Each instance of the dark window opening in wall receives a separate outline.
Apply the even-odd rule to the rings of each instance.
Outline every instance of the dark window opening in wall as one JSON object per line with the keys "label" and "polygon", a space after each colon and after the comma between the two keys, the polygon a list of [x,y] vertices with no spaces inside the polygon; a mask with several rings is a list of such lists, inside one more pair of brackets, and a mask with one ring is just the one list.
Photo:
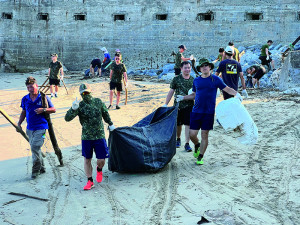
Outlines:
{"label": "dark window opening in wall", "polygon": [[2,13],[2,18],[5,19],[12,19],[12,13]]}
{"label": "dark window opening in wall", "polygon": [[262,20],[263,18],[263,14],[261,13],[246,13],[246,19],[249,20]]}
{"label": "dark window opening in wall", "polygon": [[300,21],[300,12],[298,12],[297,16],[297,20]]}
{"label": "dark window opening in wall", "polygon": [[75,14],[74,17],[75,20],[86,20],[86,15],[84,14]]}
{"label": "dark window opening in wall", "polygon": [[210,21],[214,20],[214,14],[212,12],[209,12],[205,13],[201,13],[197,14],[197,16],[196,20],[201,21]]}
{"label": "dark window opening in wall", "polygon": [[114,15],[114,21],[125,21],[125,15],[123,14],[117,14],[119,15]]}
{"label": "dark window opening in wall", "polygon": [[48,21],[49,19],[49,14],[47,13],[38,13],[37,17],[39,21],[40,20],[44,20]]}
{"label": "dark window opening in wall", "polygon": [[156,16],[156,20],[167,20],[168,14],[157,14]]}

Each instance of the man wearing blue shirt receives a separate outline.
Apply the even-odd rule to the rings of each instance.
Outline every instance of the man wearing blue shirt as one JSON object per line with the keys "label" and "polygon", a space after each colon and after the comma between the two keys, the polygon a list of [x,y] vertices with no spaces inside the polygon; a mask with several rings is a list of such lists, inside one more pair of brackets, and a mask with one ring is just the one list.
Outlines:
{"label": "man wearing blue shirt", "polygon": [[[193,84],[192,94],[185,96],[177,95],[177,101],[190,100],[196,100],[191,114],[190,125],[190,137],[192,141],[195,145],[195,149],[194,156],[198,160],[195,162],[199,165],[203,165],[203,157],[208,145],[208,137],[209,131],[213,129],[215,109],[216,102],[217,88],[219,88],[224,91],[231,95],[235,96],[242,101],[241,95],[236,91],[225,84],[222,79],[215,75],[211,74],[211,70],[214,68],[214,64],[209,62],[206,58],[201,58],[198,65],[197,70],[202,73],[199,77],[195,78]],[[197,136],[201,128],[201,145]]]}
{"label": "man wearing blue shirt", "polygon": [[[221,77],[226,85],[232,88],[236,91],[238,90],[238,83],[240,77],[241,81],[243,89],[242,93],[247,99],[248,95],[246,89],[245,81],[243,75],[242,69],[240,63],[233,59],[233,50],[231,46],[227,46],[225,50],[225,55],[226,59],[221,62],[220,63],[216,73],[217,77],[221,72]],[[227,99],[235,96],[229,94],[225,91],[223,91],[223,97],[225,101]]]}
{"label": "man wearing blue shirt", "polygon": [[27,122],[27,127],[26,132],[29,138],[29,142],[31,147],[33,167],[32,165],[32,178],[34,179],[41,173],[45,173],[45,169],[43,160],[41,152],[41,148],[44,142],[45,134],[48,127],[48,123],[44,115],[46,113],[50,114],[57,112],[49,97],[47,97],[49,108],[42,108],[42,100],[41,95],[38,91],[38,86],[34,77],[28,77],[25,83],[27,87],[29,94],[23,97],[21,103],[22,111],[19,120],[18,125],[22,130],[21,125],[25,118]]}

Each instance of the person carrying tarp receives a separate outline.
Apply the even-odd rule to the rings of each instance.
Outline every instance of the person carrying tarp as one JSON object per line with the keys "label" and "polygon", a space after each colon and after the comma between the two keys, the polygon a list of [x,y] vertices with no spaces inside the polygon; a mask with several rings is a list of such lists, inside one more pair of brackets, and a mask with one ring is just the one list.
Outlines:
{"label": "person carrying tarp", "polygon": [[103,72],[105,72],[105,68],[111,61],[111,57],[108,51],[105,47],[102,47],[101,49],[104,55],[104,60],[103,58],[101,70]]}
{"label": "person carrying tarp", "polygon": [[67,122],[72,120],[78,115],[80,122],[82,126],[82,156],[84,156],[84,168],[86,175],[88,179],[87,183],[84,187],[84,190],[89,190],[94,187],[94,184],[92,176],[92,166],[91,162],[93,154],[94,150],[96,155],[97,161],[97,174],[96,178],[97,182],[102,182],[103,176],[102,169],[105,163],[105,159],[109,157],[109,153],[107,145],[105,138],[104,128],[103,124],[102,119],[109,124],[109,130],[111,131],[115,129],[107,109],[105,105],[101,100],[102,99],[92,97],[91,93],[91,89],[88,84],[80,84],[79,91],[83,100],[81,101],[76,100],[72,103],[72,107],[68,110],[65,116],[65,119]]}
{"label": "person carrying tarp", "polygon": [[[197,158],[196,164],[201,165],[203,164],[203,157],[208,145],[208,137],[209,131],[213,129],[215,109],[216,102],[217,88],[219,88],[229,94],[234,96],[242,101],[242,97],[238,92],[231,88],[226,85],[220,77],[211,74],[211,70],[214,68],[214,64],[209,62],[205,57],[199,60],[199,65],[196,67],[198,71],[202,73],[199,77],[195,78],[193,83],[192,94],[184,96],[180,95],[177,95],[176,101],[191,100],[196,100],[192,110],[190,122],[190,137],[192,141],[195,145],[194,157]],[[197,136],[201,128],[201,145]]]}
{"label": "person carrying tarp", "polygon": [[101,74],[101,60],[99,58],[95,58],[91,61],[90,68],[90,72],[92,77],[96,76],[95,75],[95,70],[97,69],[95,69],[97,66],[98,70],[98,75],[100,78]]}
{"label": "person carrying tarp", "polygon": [[[174,77],[170,85],[170,89],[167,95],[165,103],[162,107],[167,107],[167,106],[171,99],[174,93],[176,94],[174,95],[188,95],[189,90],[193,87],[193,83],[194,79],[190,74],[191,70],[191,66],[190,62],[186,61],[185,61],[181,63],[181,75],[177,76]],[[181,143],[180,136],[181,138],[182,125],[185,125],[185,145],[184,147],[187,152],[191,152],[193,150],[192,149],[189,144],[190,139],[189,135],[190,125],[190,114],[192,110],[194,104],[194,100],[190,100],[186,101],[183,101],[179,102],[179,105],[177,119],[177,137],[176,146],[178,149],[181,145]],[[177,103],[175,97],[174,99],[174,105],[178,104]]]}
{"label": "person carrying tarp", "polygon": [[30,76],[26,80],[25,84],[29,93],[29,94],[23,97],[21,103],[22,111],[19,120],[18,125],[21,130],[21,125],[25,118],[27,122],[27,127],[26,132],[28,136],[32,154],[32,164],[33,162],[32,171],[32,179],[35,179],[38,175],[46,172],[42,156],[41,149],[43,145],[45,138],[46,129],[48,129],[48,123],[45,117],[44,112],[49,114],[57,112],[49,97],[46,97],[48,102],[49,108],[44,108],[42,105],[42,97],[38,90],[38,86],[36,82],[35,78]]}

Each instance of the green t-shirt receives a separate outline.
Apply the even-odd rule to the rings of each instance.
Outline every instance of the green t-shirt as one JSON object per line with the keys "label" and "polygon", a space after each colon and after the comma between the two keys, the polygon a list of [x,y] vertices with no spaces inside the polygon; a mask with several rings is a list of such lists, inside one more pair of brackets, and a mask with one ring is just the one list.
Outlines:
{"label": "green t-shirt", "polygon": [[[182,75],[177,75],[179,76],[174,77],[170,85],[170,88],[175,90],[175,95],[184,95],[182,96],[188,95],[188,91],[193,87],[193,83],[194,79],[191,75],[189,79],[184,79]],[[179,107],[180,109],[185,108],[190,106],[193,107],[194,103],[194,101],[192,100],[185,100],[179,102]],[[176,105],[177,104],[176,99],[174,96],[174,105]]]}
{"label": "green t-shirt", "polygon": [[266,53],[266,48],[269,49],[269,45],[267,44],[266,44],[262,46],[261,51],[261,56],[267,56]]}
{"label": "green t-shirt", "polygon": [[127,70],[125,64],[121,63],[117,65],[116,62],[113,62],[111,65],[111,70],[113,71],[112,75],[111,82],[120,83],[122,83],[123,73],[128,71]]}
{"label": "green t-shirt", "polygon": [[50,74],[49,78],[52,79],[60,79],[60,69],[63,67],[61,62],[57,61],[55,63],[51,62],[50,62],[49,66],[50,70]]}
{"label": "green t-shirt", "polygon": [[182,53],[178,52],[175,57],[175,64],[174,68],[181,68],[182,58],[183,57]]}
{"label": "green t-shirt", "polygon": [[80,123],[82,126],[82,140],[95,140],[105,138],[104,126],[102,121],[102,117],[103,118],[105,122],[111,125],[113,124],[107,109],[104,103],[98,98],[93,98],[92,96],[92,99],[90,103],[84,102],[86,101],[81,101],[79,104],[79,108],[75,110],[71,108],[68,110],[65,116],[65,120],[68,121],[73,120],[78,114]]}
{"label": "green t-shirt", "polygon": [[217,58],[219,62],[220,61],[221,62],[223,58],[223,55],[221,54],[219,54]]}

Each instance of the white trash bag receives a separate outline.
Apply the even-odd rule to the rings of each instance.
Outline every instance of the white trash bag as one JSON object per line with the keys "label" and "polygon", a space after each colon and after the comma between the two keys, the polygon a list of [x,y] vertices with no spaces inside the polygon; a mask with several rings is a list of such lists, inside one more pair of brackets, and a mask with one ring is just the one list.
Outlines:
{"label": "white trash bag", "polygon": [[256,144],[258,139],[258,129],[250,115],[246,109],[237,98],[230,98],[219,103],[216,109],[216,117],[218,121],[225,130],[227,132],[233,131],[240,132],[240,136],[236,139],[243,144],[250,145]]}

